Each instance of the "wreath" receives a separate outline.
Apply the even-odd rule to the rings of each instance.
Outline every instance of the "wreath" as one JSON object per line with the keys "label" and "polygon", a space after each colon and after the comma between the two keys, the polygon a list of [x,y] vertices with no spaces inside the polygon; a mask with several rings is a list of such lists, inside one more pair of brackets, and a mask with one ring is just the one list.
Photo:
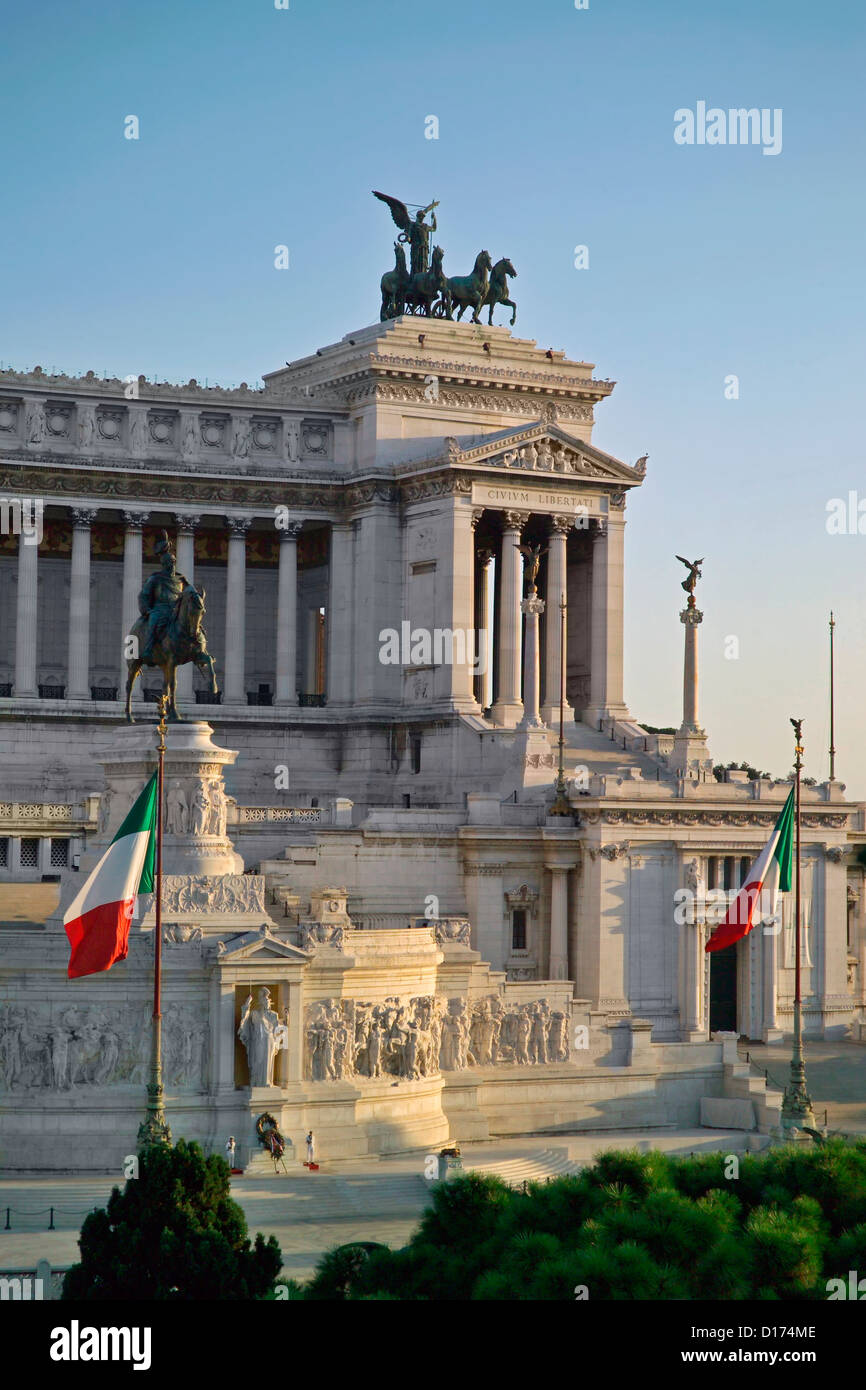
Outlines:
{"label": "wreath", "polygon": [[266,1148],[276,1162],[283,1155],[285,1148],[285,1141],[277,1125],[275,1118],[269,1112],[263,1112],[256,1121],[256,1135],[261,1145]]}

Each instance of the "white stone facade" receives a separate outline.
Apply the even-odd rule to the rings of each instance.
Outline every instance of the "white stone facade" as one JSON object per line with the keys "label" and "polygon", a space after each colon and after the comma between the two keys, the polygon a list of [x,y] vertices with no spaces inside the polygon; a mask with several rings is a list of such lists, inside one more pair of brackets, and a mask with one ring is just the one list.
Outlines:
{"label": "white stone facade", "polygon": [[[345,1003],[346,951],[336,953],[336,978],[307,931],[325,884],[340,883],[348,896],[347,932],[368,951],[393,949],[412,921],[468,920],[471,952],[497,980],[488,992],[559,990],[593,1037],[592,1064],[640,1019],[652,1026],[636,1049],[673,1077],[688,1072],[693,1119],[701,1094],[719,1094],[715,1028],[775,1039],[790,1025],[793,966],[790,923],[775,937],[752,933],[723,980],[703,951],[710,919],[675,920],[675,894],[694,872],[711,888],[732,890],[769,833],[789,785],[715,780],[696,713],[697,629],[690,629],[693,712],[676,737],[650,734],[633,720],[623,694],[626,500],[646,471],[611,458],[592,443],[595,406],[614,390],[590,366],[490,327],[406,318],[369,327],[265,377],[263,391],[177,387],[48,376],[0,373],[0,920],[7,888],[57,873],[63,893],[105,833],[104,749],[130,733],[122,727],[123,649],[158,528],[173,536],[180,571],[206,590],[205,628],[223,696],[213,705],[187,667],[179,677],[179,705],[187,720],[207,719],[226,754],[222,838],[262,883],[262,917],[280,944],[232,946],[252,953],[233,981],[263,982],[260,956],[276,951],[286,991],[316,977],[320,1024],[365,1029],[384,1000],[362,982]],[[860,848],[866,843],[864,811],[837,783],[803,790],[806,1032],[836,1037],[866,1019],[866,933]],[[239,1104],[233,1053],[222,1026],[221,1043],[199,1041],[211,1071],[186,1108],[203,1136]],[[490,1104],[419,1067],[407,1083],[430,1090],[427,1144],[459,1107],[473,1133],[490,1124]],[[191,967],[177,1003],[198,1012],[185,1034],[197,1038],[229,1009],[225,970],[202,959]],[[561,678],[560,603],[565,595],[565,766],[572,816],[552,818]],[[393,993],[416,1030],[426,997],[470,997],[474,985],[444,996],[431,963]],[[0,976],[9,1000],[39,929],[6,927]],[[190,889],[178,914],[178,952],[199,950],[200,902]],[[40,505],[42,542],[15,533],[15,503]],[[299,993],[291,1084],[306,1085]],[[680,663],[680,630],[672,611],[669,648],[660,632],[660,658]],[[528,594],[521,545],[538,555],[537,595]],[[112,1062],[119,1084],[138,1084],[133,1053]],[[92,1007],[109,1011],[114,978],[105,977]],[[48,955],[59,970],[65,941],[53,935]],[[520,1126],[510,1102],[495,1123]],[[62,1026],[52,1003],[43,1027]],[[112,1032],[109,1014],[91,1026]]]}

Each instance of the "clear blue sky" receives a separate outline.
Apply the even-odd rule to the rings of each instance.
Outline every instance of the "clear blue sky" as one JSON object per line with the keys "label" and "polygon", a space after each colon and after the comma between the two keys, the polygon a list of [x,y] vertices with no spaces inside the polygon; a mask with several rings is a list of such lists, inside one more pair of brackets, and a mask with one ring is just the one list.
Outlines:
{"label": "clear blue sky", "polygon": [[[393,228],[373,186],[417,203],[436,197],[448,273],[466,272],[482,244],[517,265],[518,333],[590,361],[620,385],[599,411],[595,442],[628,461],[649,450],[649,479],[628,509],[627,694],[634,714],[657,725],[679,722],[681,697],[680,554],[707,557],[702,588],[702,713],[716,758],[747,758],[780,775],[791,762],[788,715],[806,716],[807,772],[826,776],[826,619],[832,605],[838,617],[838,775],[866,796],[866,752],[859,715],[866,682],[866,536],[828,536],[826,501],[866,487],[862,434],[865,12],[860,0],[654,0],[594,0],[581,12],[568,0],[442,0],[428,7],[382,0],[292,0],[286,12],[266,0],[72,4],[47,1],[4,13],[0,121],[4,132],[0,357],[7,364],[253,383],[265,372],[378,318],[378,278],[392,262]],[[676,146],[673,112],[697,105],[783,109],[783,152],[770,158],[754,147]],[[274,245],[290,246],[291,269],[273,269]],[[574,245],[589,245],[590,270],[573,269]],[[123,139],[124,117],[140,118],[140,140]],[[724,399],[724,377],[739,376],[739,400]],[[440,119],[439,140],[424,139],[426,115]],[[727,636],[739,637],[740,660],[724,659]]]}

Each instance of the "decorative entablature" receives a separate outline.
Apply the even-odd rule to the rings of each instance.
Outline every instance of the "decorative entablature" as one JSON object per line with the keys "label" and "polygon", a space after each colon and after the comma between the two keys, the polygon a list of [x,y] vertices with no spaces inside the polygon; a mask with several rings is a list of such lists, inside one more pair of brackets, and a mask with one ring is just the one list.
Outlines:
{"label": "decorative entablature", "polygon": [[151,469],[92,468],[55,457],[43,464],[4,458],[0,463],[0,494],[41,497],[47,505],[71,505],[73,501],[103,502],[106,507],[122,508],[125,503],[170,509],[182,504],[212,513],[236,508],[267,515],[284,506],[291,512],[306,512],[326,520],[344,518],[355,510],[374,501],[395,503],[398,491],[391,479],[379,476],[351,480],[332,475],[326,478],[271,477],[227,478],[197,473],[193,476],[154,475]]}
{"label": "decorative entablature", "polygon": [[[611,809],[588,806],[582,797],[578,802],[582,826],[631,826],[652,828],[699,829],[738,828],[751,830],[771,828],[776,824],[781,806],[770,807],[762,811],[696,809],[672,807],[661,809],[634,807]],[[802,811],[801,821],[804,828],[822,830],[845,830],[850,818],[859,814],[860,807],[853,804],[846,808],[836,807],[831,811],[820,811],[813,807]]]}

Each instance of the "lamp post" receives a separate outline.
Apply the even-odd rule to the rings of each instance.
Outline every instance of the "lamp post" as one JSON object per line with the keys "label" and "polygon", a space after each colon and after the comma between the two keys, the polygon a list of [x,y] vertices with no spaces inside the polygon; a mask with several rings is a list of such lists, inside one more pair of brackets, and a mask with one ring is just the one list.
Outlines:
{"label": "lamp post", "polygon": [[786,1088],[781,1110],[782,1129],[788,1135],[794,1130],[814,1130],[816,1126],[810,1097],[806,1089],[806,1078],[802,1042],[801,943],[801,900],[800,896],[801,866],[801,825],[800,802],[802,758],[802,720],[791,719],[795,734],[795,974],[793,1049],[789,1084]]}

